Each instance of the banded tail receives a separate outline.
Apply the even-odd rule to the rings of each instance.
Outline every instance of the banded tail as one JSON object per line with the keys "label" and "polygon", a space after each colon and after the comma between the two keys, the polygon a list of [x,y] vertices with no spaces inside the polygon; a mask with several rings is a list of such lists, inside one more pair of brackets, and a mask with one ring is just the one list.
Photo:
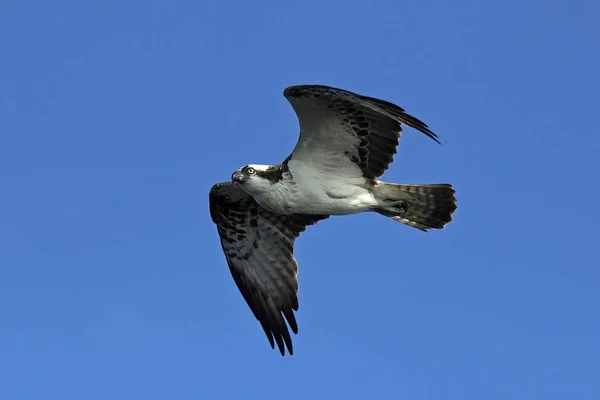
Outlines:
{"label": "banded tail", "polygon": [[387,217],[424,231],[428,229],[443,229],[445,225],[452,221],[452,215],[457,208],[454,188],[449,184],[430,184],[420,185],[396,184],[377,182],[373,189],[380,203],[380,207],[377,212]]}

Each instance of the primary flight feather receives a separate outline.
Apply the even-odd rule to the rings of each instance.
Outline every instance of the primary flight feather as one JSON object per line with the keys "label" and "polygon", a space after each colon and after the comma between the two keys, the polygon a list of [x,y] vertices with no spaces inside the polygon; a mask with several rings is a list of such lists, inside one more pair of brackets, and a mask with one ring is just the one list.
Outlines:
{"label": "primary flight feather", "polygon": [[284,94],[296,112],[300,126],[300,137],[292,153],[279,165],[248,164],[234,172],[230,182],[216,183],[210,190],[209,198],[211,218],[216,225],[228,266],[239,290],[262,327],[272,347],[276,344],[282,355],[293,350],[289,328],[294,333],[299,332],[294,312],[298,310],[297,264],[293,254],[295,239],[309,226],[332,215],[344,215],[365,212],[375,212],[421,230],[440,229],[452,220],[451,215],[457,208],[454,190],[450,184],[415,185],[386,183],[378,180],[393,160],[403,125],[417,129],[438,143],[437,136],[420,120],[408,114],[401,108],[389,102],[322,85],[301,85],[285,88]]}

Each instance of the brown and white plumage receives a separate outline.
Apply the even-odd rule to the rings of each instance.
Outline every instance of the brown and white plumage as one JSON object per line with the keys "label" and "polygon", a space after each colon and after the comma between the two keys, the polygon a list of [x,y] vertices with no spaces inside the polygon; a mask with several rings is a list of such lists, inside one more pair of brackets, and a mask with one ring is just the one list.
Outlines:
{"label": "brown and white plumage", "polygon": [[397,151],[402,129],[401,124],[417,129],[439,143],[437,136],[420,120],[408,114],[400,107],[389,102],[353,93],[345,90],[319,85],[288,86],[284,91],[284,95],[292,105],[298,117],[301,133],[298,142],[289,159],[303,160],[321,164],[327,168],[331,165],[336,172],[344,170],[348,173],[355,172],[348,165],[349,161],[358,166],[364,177],[373,179],[381,176],[388,167]]}
{"label": "brown and white plumage", "polygon": [[277,345],[283,356],[286,347],[291,355],[293,350],[288,326],[296,334],[298,328],[294,313],[298,308],[297,264],[293,255],[294,241],[306,227],[332,215],[344,215],[362,212],[375,212],[421,230],[440,229],[452,220],[451,215],[456,209],[454,190],[450,184],[414,185],[385,183],[377,180],[392,163],[400,137],[401,125],[412,126],[437,142],[437,137],[424,123],[392,103],[343,90],[319,85],[290,86],[283,92],[299,117],[300,137],[293,151],[282,164],[273,166],[250,164],[234,172],[231,182],[215,184],[209,194],[211,217],[217,228],[230,271],[240,291],[263,328],[272,346]]}
{"label": "brown and white plumage", "polygon": [[289,353],[294,354],[291,338],[283,317],[284,315],[293,333],[299,332],[293,311],[298,311],[298,298],[297,264],[293,254],[295,240],[305,228],[328,216],[304,215],[282,215],[272,213],[263,208],[236,184],[229,182],[214,185],[209,195],[211,217],[217,228],[229,268],[238,288],[252,311],[261,324],[272,347],[276,342],[280,351],[284,355],[284,343]]}

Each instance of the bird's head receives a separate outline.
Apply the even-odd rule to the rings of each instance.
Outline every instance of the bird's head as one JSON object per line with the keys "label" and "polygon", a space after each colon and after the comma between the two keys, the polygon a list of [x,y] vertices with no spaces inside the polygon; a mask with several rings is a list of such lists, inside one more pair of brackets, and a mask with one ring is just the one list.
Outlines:
{"label": "bird's head", "polygon": [[233,174],[231,178],[233,182],[238,183],[247,192],[251,194],[254,192],[260,192],[265,190],[269,190],[274,183],[281,179],[281,166],[273,166],[254,164],[250,164],[236,170]]}

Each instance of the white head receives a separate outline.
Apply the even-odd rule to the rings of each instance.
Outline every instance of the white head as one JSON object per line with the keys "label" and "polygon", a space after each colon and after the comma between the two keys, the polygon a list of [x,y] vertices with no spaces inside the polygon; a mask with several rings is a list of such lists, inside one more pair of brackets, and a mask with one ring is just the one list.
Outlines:
{"label": "white head", "polygon": [[232,175],[232,181],[240,184],[245,191],[250,194],[261,193],[272,189],[272,185],[282,179],[282,170],[281,166],[274,166],[255,164],[249,164],[235,171]]}

